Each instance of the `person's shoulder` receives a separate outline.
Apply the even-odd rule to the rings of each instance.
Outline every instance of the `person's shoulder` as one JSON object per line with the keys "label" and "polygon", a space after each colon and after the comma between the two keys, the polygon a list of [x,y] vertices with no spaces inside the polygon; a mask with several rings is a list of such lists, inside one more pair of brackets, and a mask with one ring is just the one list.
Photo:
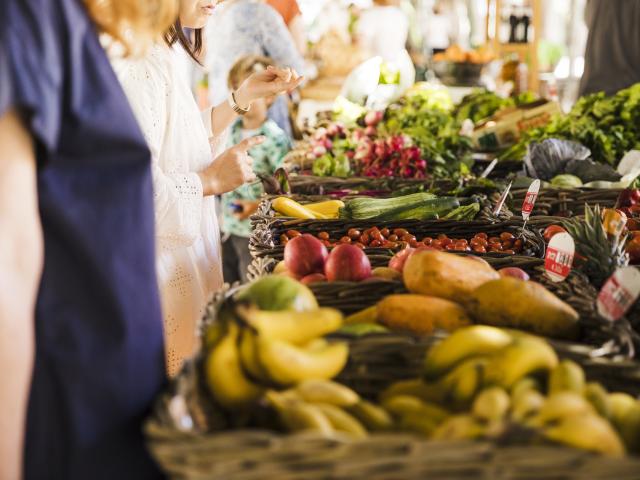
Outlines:
{"label": "person's shoulder", "polygon": [[123,57],[120,55],[111,55],[111,62],[115,72],[120,80],[137,80],[143,82],[151,82],[161,80],[166,82],[170,81],[171,60],[172,51],[164,45],[154,43],[144,55],[137,57]]}

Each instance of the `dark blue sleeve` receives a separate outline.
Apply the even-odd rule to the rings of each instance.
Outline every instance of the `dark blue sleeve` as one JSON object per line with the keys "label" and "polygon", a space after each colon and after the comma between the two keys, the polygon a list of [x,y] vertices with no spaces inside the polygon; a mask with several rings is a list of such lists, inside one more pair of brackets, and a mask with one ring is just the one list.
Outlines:
{"label": "dark blue sleeve", "polygon": [[61,45],[64,40],[61,18],[60,2],[56,0],[0,0],[0,116],[13,108],[23,116],[26,125],[37,142],[49,150],[53,150],[57,142],[62,117],[64,59],[62,54]]}

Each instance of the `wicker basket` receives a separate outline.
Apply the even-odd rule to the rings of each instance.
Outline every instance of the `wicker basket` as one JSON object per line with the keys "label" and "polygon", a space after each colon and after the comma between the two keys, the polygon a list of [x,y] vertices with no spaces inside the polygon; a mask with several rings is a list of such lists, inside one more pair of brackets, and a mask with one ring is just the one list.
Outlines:
{"label": "wicker basket", "polygon": [[[213,411],[201,377],[202,356],[188,364],[157,402],[153,413],[146,423],[145,430],[151,452],[164,470],[172,478],[195,480],[210,479],[231,480],[396,479],[400,480],[437,479],[567,479],[639,479],[640,459],[630,457],[613,461],[580,451],[549,445],[522,445],[532,439],[526,432],[513,431],[497,442],[455,443],[434,443],[409,434],[399,433],[375,434],[366,439],[358,440],[339,435],[329,439],[311,433],[290,435],[265,430],[235,429],[228,424],[234,419],[225,419]],[[414,378],[419,374],[426,349],[443,337],[437,336],[421,339],[398,335],[383,334],[369,336],[351,341],[349,362],[338,379],[368,398],[375,398],[382,389],[399,379]],[[608,389],[640,394],[640,365],[634,362],[593,359],[593,349],[579,345],[551,342],[561,356],[573,358],[583,366],[590,380],[601,381]],[[209,307],[205,322],[214,322],[223,294]]]}
{"label": "wicker basket", "polygon": [[[578,188],[574,189],[560,188],[544,188],[540,190],[532,215],[539,216],[541,215],[570,217],[584,214],[585,204],[592,206],[598,204],[604,208],[614,208],[621,190],[617,189],[582,189]],[[512,190],[510,204],[515,211],[519,211],[527,193],[527,189],[519,189],[517,190]]]}
{"label": "wicker basket", "polygon": [[[436,236],[444,232],[450,237],[471,238],[477,233],[483,232],[491,236],[505,232],[509,232],[525,240],[524,256],[543,258],[545,251],[545,243],[540,232],[540,228],[559,221],[554,217],[546,217],[542,219],[535,219],[528,224],[533,228],[522,229],[522,223],[517,221],[510,221],[495,223],[480,221],[460,222],[448,220],[419,221],[415,220],[380,222],[365,220],[291,220],[277,218],[254,223],[254,227],[250,241],[250,250],[254,258],[259,257],[269,257],[280,261],[284,254],[284,247],[279,244],[280,235],[293,228],[301,233],[308,233],[316,235],[322,232],[328,232],[331,238],[340,238],[346,235],[350,228],[356,228],[362,230],[376,226],[380,228],[404,228],[417,237]],[[366,248],[366,252],[374,265],[376,256],[389,256],[394,250],[382,248]]]}

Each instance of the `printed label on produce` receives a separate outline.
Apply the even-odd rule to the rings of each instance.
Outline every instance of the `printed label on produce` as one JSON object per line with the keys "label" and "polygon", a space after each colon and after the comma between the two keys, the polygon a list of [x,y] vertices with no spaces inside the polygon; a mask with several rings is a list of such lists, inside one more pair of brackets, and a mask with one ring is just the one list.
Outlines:
{"label": "printed label on produce", "polygon": [[540,180],[535,180],[530,186],[524,200],[522,207],[522,216],[525,221],[529,219],[532,212],[539,193],[541,183]]}
{"label": "printed label on produce", "polygon": [[634,267],[626,267],[617,270],[604,285],[599,294],[597,301],[598,314],[611,321],[616,321],[623,317],[640,295],[640,270]]}
{"label": "printed label on produce", "polygon": [[512,183],[511,181],[505,190],[502,194],[494,210],[493,214],[496,216],[500,213],[508,195],[511,189],[513,182]]}
{"label": "printed label on produce", "polygon": [[575,243],[572,237],[567,233],[557,233],[551,240],[548,245],[545,260],[545,268],[546,274],[553,282],[562,282],[568,277],[571,271],[575,252]]}
{"label": "printed label on produce", "polygon": [[627,221],[627,217],[622,213],[616,210],[612,209],[605,209],[603,223],[606,233],[615,237],[619,237],[622,233],[626,225]]}

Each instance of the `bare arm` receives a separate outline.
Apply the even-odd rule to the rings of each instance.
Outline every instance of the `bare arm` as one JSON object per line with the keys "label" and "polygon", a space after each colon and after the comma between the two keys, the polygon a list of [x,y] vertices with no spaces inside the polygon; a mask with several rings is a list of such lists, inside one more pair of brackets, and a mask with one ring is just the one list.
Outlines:
{"label": "bare arm", "polygon": [[27,406],[34,358],[34,310],[37,291],[41,273],[43,253],[43,243],[37,203],[36,164],[31,138],[15,112],[9,112],[0,117],[0,368],[3,373],[0,382],[0,471],[0,479],[17,480],[21,478],[23,445]]}

